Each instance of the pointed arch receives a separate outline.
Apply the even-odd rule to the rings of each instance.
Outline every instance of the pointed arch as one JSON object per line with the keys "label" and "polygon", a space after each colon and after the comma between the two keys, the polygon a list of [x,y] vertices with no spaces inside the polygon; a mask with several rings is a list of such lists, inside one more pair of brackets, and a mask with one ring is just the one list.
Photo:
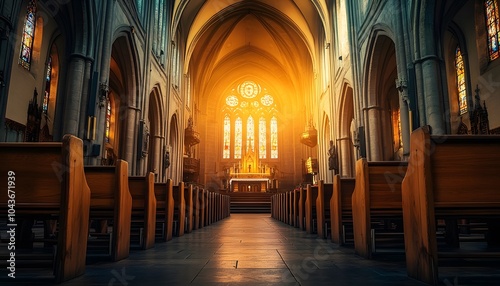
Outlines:
{"label": "pointed arch", "polygon": [[[391,124],[395,121],[400,122],[399,111],[399,96],[394,84],[397,74],[396,51],[391,31],[386,27],[381,26],[374,29],[367,54],[365,78],[367,83],[366,87],[364,113],[365,111],[365,133],[367,145],[367,154],[368,160],[376,161],[401,159],[402,153],[402,145],[401,132]],[[393,126],[390,131],[381,126]]]}
{"label": "pointed arch", "polygon": [[340,159],[340,174],[344,177],[353,177],[355,174],[354,169],[356,158],[351,130],[351,126],[354,119],[354,97],[353,88],[346,81],[343,85],[339,109],[340,119],[338,123],[339,136],[337,140],[339,147],[337,151]]}

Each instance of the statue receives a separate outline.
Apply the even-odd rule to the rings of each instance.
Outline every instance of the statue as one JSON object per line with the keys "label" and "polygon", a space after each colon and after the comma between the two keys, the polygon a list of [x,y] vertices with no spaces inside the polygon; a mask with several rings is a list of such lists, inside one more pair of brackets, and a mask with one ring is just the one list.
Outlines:
{"label": "statue", "polygon": [[328,160],[328,164],[329,170],[335,170],[335,172],[338,172],[337,155],[333,140],[330,140],[330,146],[328,152],[329,157]]}
{"label": "statue", "polygon": [[170,165],[169,151],[165,149],[163,159],[163,163],[164,169],[167,169]]}

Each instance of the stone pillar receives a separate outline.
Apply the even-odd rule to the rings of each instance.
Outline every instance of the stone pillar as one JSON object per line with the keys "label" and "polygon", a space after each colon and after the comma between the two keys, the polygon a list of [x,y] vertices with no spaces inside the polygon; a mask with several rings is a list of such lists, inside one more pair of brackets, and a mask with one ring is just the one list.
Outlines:
{"label": "stone pillar", "polygon": [[163,160],[162,143],[163,139],[161,136],[155,135],[152,138],[153,142],[152,143],[153,150],[150,150],[148,156],[150,156],[148,159],[152,161],[152,166],[153,170],[152,170],[155,174],[155,178],[161,178],[162,176],[162,158]]}
{"label": "stone pillar", "polygon": [[437,56],[429,56],[422,63],[423,84],[424,88],[427,124],[429,124],[432,128],[432,134],[437,135],[446,133],[446,131],[443,117],[442,96],[439,79],[440,77],[438,60]]}
{"label": "stone pillar", "polygon": [[68,73],[66,89],[66,94],[64,107],[63,124],[63,134],[70,134],[78,136],[80,123],[80,105],[82,98],[82,93],[84,81],[85,70],[86,62],[85,64],[86,57],[80,54],[71,54],[68,66]]}
{"label": "stone pillar", "polygon": [[[134,143],[136,142],[135,138],[140,138],[137,133],[136,122],[139,122],[140,114],[140,110],[133,106],[128,106],[126,112],[126,120],[122,123],[126,125],[122,130],[125,132],[121,135],[122,141],[126,144],[122,145],[124,149],[122,153],[124,158],[129,164],[129,175],[136,175],[140,170],[136,166],[138,160],[134,160]],[[124,118],[120,118],[121,121]]]}
{"label": "stone pillar", "polygon": [[415,48],[415,66],[417,74],[417,79],[418,97],[423,99],[423,105],[418,107],[425,110],[424,115],[426,119],[426,123],[432,127],[432,134],[444,134],[446,131],[443,114],[441,82],[440,81],[441,77],[439,61],[440,60],[436,53],[438,48],[435,42],[435,1],[427,0],[422,0],[416,5],[420,5],[415,9],[419,9],[418,19],[415,19],[419,24],[414,30],[416,34],[414,39],[418,39],[418,44]]}
{"label": "stone pillar", "polygon": [[369,161],[379,161],[383,160],[383,153],[381,135],[382,137],[381,124],[381,108],[377,106],[370,106],[365,108],[364,109],[367,120],[365,126],[367,126],[366,135],[367,151],[367,157]]}
{"label": "stone pillar", "polygon": [[351,148],[352,143],[350,137],[345,137],[337,139],[337,140],[339,148],[340,164],[340,175],[343,177],[353,177],[352,170],[352,166],[353,162],[352,158],[353,154],[353,148]]}
{"label": "stone pillar", "polygon": [[86,129],[85,129],[87,118],[87,106],[89,98],[89,96],[96,96],[94,95],[89,95],[89,85],[91,77],[93,60],[91,58],[87,58],[85,61],[85,66],[84,77],[83,82],[88,84],[83,84],[82,97],[80,108],[81,112],[80,116],[79,133],[79,138],[85,138],[86,134]]}
{"label": "stone pillar", "polygon": [[[97,96],[96,106],[92,107],[96,109],[95,114],[97,119],[96,128],[96,134],[95,143],[101,145],[101,150],[100,155],[95,158],[94,163],[99,165],[105,150],[104,133],[105,129],[106,107],[106,98],[109,88],[109,75],[112,47],[112,34],[111,30],[112,26],[112,18],[115,0],[105,0],[102,4],[104,10],[100,20],[102,24],[103,31],[100,37],[103,41],[100,41],[101,45],[99,48],[100,53],[95,56],[100,60],[97,64],[99,73],[98,94],[93,96]],[[116,110],[119,117],[122,113],[121,110]],[[116,155],[120,157],[120,153]],[[116,132],[120,131],[118,128]],[[129,171],[130,169],[130,162],[129,164]]]}

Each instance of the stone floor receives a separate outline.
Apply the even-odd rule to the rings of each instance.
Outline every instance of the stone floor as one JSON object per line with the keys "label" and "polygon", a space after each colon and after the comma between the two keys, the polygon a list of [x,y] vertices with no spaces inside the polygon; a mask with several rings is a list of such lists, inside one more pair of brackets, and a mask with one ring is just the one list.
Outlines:
{"label": "stone floor", "polygon": [[[85,275],[74,279],[60,285],[248,285],[425,285],[407,277],[402,256],[389,255],[384,259],[367,260],[356,256],[351,248],[341,247],[326,240],[317,239],[315,235],[311,235],[270,218],[269,214],[233,214],[231,217],[168,242],[158,244],[152,249],[145,251],[132,251],[129,258],[118,262],[99,262],[87,266]],[[443,285],[500,285],[500,267],[486,264],[477,267],[457,268],[453,266],[440,268],[440,279]],[[20,268],[15,279],[6,279],[4,274],[0,279],[0,285],[52,285],[50,273],[31,274],[25,276]]]}

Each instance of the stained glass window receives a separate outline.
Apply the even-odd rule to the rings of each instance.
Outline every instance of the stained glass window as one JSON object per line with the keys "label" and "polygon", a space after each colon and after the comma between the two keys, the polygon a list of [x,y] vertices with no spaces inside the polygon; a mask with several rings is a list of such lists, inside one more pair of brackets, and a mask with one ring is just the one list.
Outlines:
{"label": "stained glass window", "polygon": [[400,148],[402,147],[401,127],[400,112],[400,108],[396,108],[398,109],[393,109],[392,113],[393,133],[394,147],[394,151],[396,151]]}
{"label": "stained glass window", "polygon": [[499,15],[498,8],[496,0],[485,0],[486,20],[486,25],[488,37],[488,41],[489,55],[490,60],[494,60],[500,56],[499,45],[500,32]]}
{"label": "stained glass window", "polygon": [[271,159],[277,159],[278,157],[278,125],[277,118],[273,116],[271,119],[270,123],[270,127],[271,147]]}
{"label": "stained glass window", "polygon": [[242,120],[239,116],[235,121],[235,143],[234,158],[237,159],[241,159],[242,155],[242,138],[243,140],[242,133]]}
{"label": "stained glass window", "polygon": [[461,51],[459,47],[457,46],[455,53],[455,62],[457,81],[458,97],[459,103],[459,107],[460,115],[461,115],[467,112],[467,93],[465,81],[465,70],[464,63]]}
{"label": "stained glass window", "polygon": [[247,151],[254,151],[255,141],[255,137],[254,120],[252,116],[249,116],[247,122]]}
{"label": "stained glass window", "polygon": [[228,115],[226,115],[224,119],[224,141],[223,158],[225,159],[229,159],[230,157],[230,146],[231,136],[230,138],[231,130],[231,124],[230,119]]}
{"label": "stained glass window", "polygon": [[105,136],[105,140],[108,144],[110,141],[110,136],[111,118],[112,111],[111,107],[111,103],[109,99],[107,102],[106,117],[106,125]]}
{"label": "stained glass window", "polygon": [[46,79],[45,89],[42,107],[43,112],[46,113],[48,112],[48,106],[50,94],[51,79],[52,69],[52,58],[50,55],[47,60],[46,76],[45,80]]}
{"label": "stained glass window", "polygon": [[23,31],[21,48],[19,62],[20,65],[29,70],[31,65],[31,60],[33,45],[34,35],[35,31],[36,9],[36,1],[28,1],[26,16]]}
{"label": "stained glass window", "polygon": [[261,117],[259,120],[259,158],[262,159],[266,159],[267,152],[266,147],[267,140],[266,135],[266,122],[265,118]]}
{"label": "stained glass window", "polygon": [[[245,81],[233,88],[230,94],[226,96],[223,105],[222,113],[224,117],[220,119],[224,122],[223,131],[223,159],[241,159],[248,152],[254,152],[259,159],[278,159],[278,147],[277,120],[275,116],[278,112],[278,105],[273,96],[269,94],[268,90],[257,83],[252,81]],[[267,134],[271,130],[269,123],[275,129],[273,138]],[[271,155],[266,153],[273,148]],[[270,122],[272,116],[274,119],[274,123]],[[235,152],[231,155],[231,149]],[[229,145],[229,142],[235,146]],[[270,141],[274,139],[274,143]]]}

